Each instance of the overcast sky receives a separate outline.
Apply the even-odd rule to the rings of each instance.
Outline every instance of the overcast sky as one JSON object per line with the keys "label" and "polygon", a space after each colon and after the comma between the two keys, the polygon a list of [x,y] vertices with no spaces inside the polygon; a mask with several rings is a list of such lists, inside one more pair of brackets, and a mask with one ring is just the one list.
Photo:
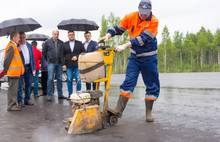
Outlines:
{"label": "overcast sky", "polygon": [[[72,0],[64,0],[60,1],[56,0],[36,0],[38,1],[30,0],[2,0],[0,7],[0,22],[10,19],[17,18],[32,18],[41,24],[42,27],[32,32],[28,32],[25,34],[36,33],[41,33],[50,36],[52,35],[52,30],[57,29],[57,26],[62,20],[66,20],[72,18],[86,19],[95,21],[100,27],[101,23],[101,18],[103,14],[107,18],[112,11],[116,16],[123,18],[125,14],[138,10],[138,5],[141,0]],[[152,5],[153,13],[159,20],[159,29],[157,37],[159,42],[161,41],[161,34],[163,29],[166,24],[169,29],[171,37],[173,36],[174,32],[178,30],[186,34],[187,31],[194,33],[196,33],[203,25],[206,29],[210,29],[213,34],[220,26],[220,20],[219,16],[220,12],[220,7],[219,9],[220,1],[218,0],[174,0],[152,0]],[[0,38],[0,49],[5,48],[9,40],[10,39],[5,36]],[[60,30],[60,39],[64,41],[68,41],[67,35],[67,31],[63,30]],[[84,42],[83,32],[76,32],[76,39]],[[92,39],[97,41],[99,37],[99,31],[92,31]]]}

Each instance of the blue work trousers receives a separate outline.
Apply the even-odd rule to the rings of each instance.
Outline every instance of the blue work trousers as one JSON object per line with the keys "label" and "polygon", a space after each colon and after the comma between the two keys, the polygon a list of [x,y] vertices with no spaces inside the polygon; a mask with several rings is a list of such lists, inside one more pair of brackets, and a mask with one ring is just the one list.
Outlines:
{"label": "blue work trousers", "polygon": [[142,77],[146,87],[146,91],[145,98],[151,98],[155,100],[158,98],[160,90],[159,76],[157,68],[157,60],[156,55],[153,56],[141,58],[131,58],[130,56],[127,68],[125,81],[123,83],[120,87],[121,91],[129,93],[131,96],[137,83],[138,78],[140,71],[142,75]]}

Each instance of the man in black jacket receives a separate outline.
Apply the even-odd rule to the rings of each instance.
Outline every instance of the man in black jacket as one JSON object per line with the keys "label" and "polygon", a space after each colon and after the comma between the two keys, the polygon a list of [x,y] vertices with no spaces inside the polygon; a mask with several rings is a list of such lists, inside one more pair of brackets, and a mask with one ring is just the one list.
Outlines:
{"label": "man in black jacket", "polygon": [[[66,69],[67,77],[68,94],[69,95],[68,98],[70,98],[70,96],[73,92],[73,72],[75,72],[75,76],[76,82],[80,79],[80,77],[78,69],[78,59],[79,55],[83,52],[85,52],[85,49],[81,41],[79,41],[75,40],[75,35],[74,31],[68,31],[68,35],[69,41],[65,42],[62,47],[61,50],[61,60],[62,68],[65,69]],[[77,87],[77,91],[81,91],[81,81],[79,81]]]}
{"label": "man in black jacket", "polygon": [[59,35],[59,31],[58,30],[54,30],[52,34],[52,38],[47,40],[44,45],[42,53],[44,57],[48,64],[47,66],[48,74],[47,87],[48,101],[51,101],[52,99],[53,92],[53,88],[54,74],[56,70],[57,83],[58,97],[60,99],[65,99],[67,98],[63,96],[62,87],[62,75],[63,71],[61,63],[61,48],[63,44],[63,40],[62,42],[59,38],[58,40]]}

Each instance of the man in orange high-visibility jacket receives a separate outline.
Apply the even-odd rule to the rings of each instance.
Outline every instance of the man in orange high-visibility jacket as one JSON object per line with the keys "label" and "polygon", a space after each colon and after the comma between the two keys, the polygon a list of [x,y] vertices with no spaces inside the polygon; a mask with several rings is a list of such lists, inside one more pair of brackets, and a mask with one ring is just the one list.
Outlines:
{"label": "man in orange high-visibility jacket", "polygon": [[115,109],[109,109],[109,111],[116,115],[120,118],[122,117],[122,113],[125,108],[128,101],[132,94],[137,83],[137,79],[141,70],[143,80],[145,84],[146,88],[145,100],[146,112],[146,122],[153,122],[154,118],[151,113],[154,101],[156,101],[159,95],[160,87],[158,71],[157,66],[157,41],[156,37],[158,30],[158,20],[152,13],[152,6],[150,0],[141,0],[138,7],[139,11],[128,14],[115,26],[108,30],[106,36],[101,38],[98,43],[105,42],[111,37],[118,35],[122,35],[124,31],[128,30],[130,38],[130,42],[116,47],[115,51],[120,53],[121,51],[127,49],[125,48],[130,48],[130,55],[126,73],[125,81],[123,83],[120,87],[120,91],[119,99],[117,105]]}
{"label": "man in orange high-visibility jacket", "polygon": [[8,93],[7,92],[8,98],[8,111],[20,111],[20,107],[16,105],[18,88],[19,81],[20,75],[24,74],[24,69],[21,57],[17,47],[17,45],[20,39],[20,36],[18,32],[15,31],[10,34],[10,40],[11,40],[8,44],[5,50],[4,69],[5,72],[8,77],[9,84]]}

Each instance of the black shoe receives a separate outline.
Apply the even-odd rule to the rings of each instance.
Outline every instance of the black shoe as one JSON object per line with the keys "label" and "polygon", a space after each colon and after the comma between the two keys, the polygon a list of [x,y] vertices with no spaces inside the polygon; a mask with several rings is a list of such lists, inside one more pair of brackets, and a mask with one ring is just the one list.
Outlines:
{"label": "black shoe", "polygon": [[24,105],[35,105],[29,101],[28,102],[24,102]]}
{"label": "black shoe", "polygon": [[59,97],[57,98],[59,99],[67,99],[67,97],[61,96]]}
{"label": "black shoe", "polygon": [[22,103],[18,103],[18,106],[25,107],[25,105],[21,102]]}
{"label": "black shoe", "polygon": [[68,95],[67,100],[70,100],[70,96],[72,95]]}
{"label": "black shoe", "polygon": [[48,101],[52,101],[52,97],[48,97],[47,101],[48,99]]}

